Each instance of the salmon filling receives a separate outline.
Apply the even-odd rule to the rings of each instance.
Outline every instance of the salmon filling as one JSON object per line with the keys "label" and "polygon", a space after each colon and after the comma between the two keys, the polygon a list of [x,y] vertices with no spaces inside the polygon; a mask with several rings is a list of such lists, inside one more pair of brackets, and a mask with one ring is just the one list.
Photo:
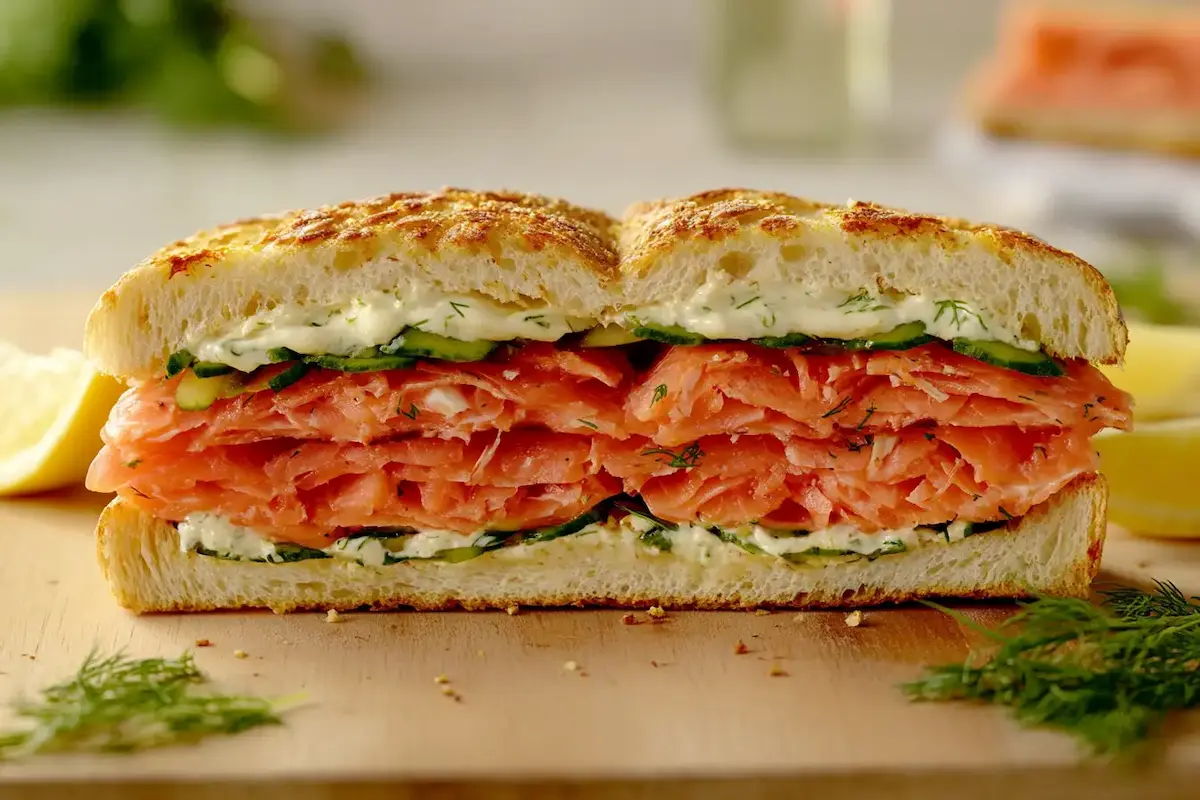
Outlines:
{"label": "salmon filling", "polygon": [[320,548],[363,527],[397,526],[455,531],[518,530],[565,523],[622,491],[639,497],[663,520],[813,530],[846,523],[865,531],[962,521],[983,522],[1017,518],[1098,465],[1088,439],[1101,428],[1130,426],[1129,399],[1086,362],[1067,363],[1064,377],[1036,377],[979,362],[938,343],[901,351],[818,352],[732,344],[661,348],[648,366],[636,367],[628,349],[564,350],[549,344],[528,344],[477,363],[420,362],[410,369],[363,374],[317,370],[278,394],[265,388],[219,401],[204,412],[182,411],[173,401],[178,378],[136,386],[121,399],[104,432],[105,446],[90,470],[89,488],[118,495],[175,523],[194,513],[213,513],[271,539]]}

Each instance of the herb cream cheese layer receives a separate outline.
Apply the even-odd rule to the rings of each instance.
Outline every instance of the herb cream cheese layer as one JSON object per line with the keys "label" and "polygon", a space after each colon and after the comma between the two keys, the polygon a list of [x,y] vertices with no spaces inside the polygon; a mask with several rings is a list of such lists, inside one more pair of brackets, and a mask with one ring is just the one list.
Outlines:
{"label": "herb cream cheese layer", "polygon": [[840,291],[811,295],[788,283],[768,284],[731,279],[722,274],[711,277],[695,293],[680,301],[624,309],[624,318],[644,325],[676,326],[711,339],[750,339],[800,333],[815,337],[842,339],[866,338],[914,321],[924,323],[927,334],[945,340],[960,338],[987,341],[999,341],[1032,351],[1040,349],[1037,343],[1026,340],[981,315],[967,303],[956,299],[912,295],[888,296],[863,290],[850,295]]}
{"label": "herb cream cheese layer", "polygon": [[[632,515],[586,526],[579,531],[550,541],[506,546],[492,551],[487,555],[513,561],[537,561],[547,547],[565,551],[578,547],[638,542],[640,549],[656,555],[668,555],[707,565],[745,557],[748,553],[792,559],[811,556],[814,561],[848,555],[877,556],[957,542],[969,535],[970,525],[958,521],[942,529],[919,527],[865,533],[845,524],[815,532],[791,534],[751,525],[723,529],[724,540],[712,528],[685,524],[668,530],[643,517]],[[371,536],[346,537],[306,557],[328,557],[374,567],[409,559],[435,559],[450,551],[460,552],[481,545],[490,535],[430,530],[388,539]],[[275,562],[304,560],[284,553],[288,545],[275,544],[250,529],[232,524],[217,515],[196,513],[178,524],[181,551],[198,551],[232,560]]]}
{"label": "herb cream cheese layer", "polygon": [[229,365],[245,373],[272,362],[267,351],[283,347],[304,355],[347,355],[392,342],[408,326],[463,341],[481,340],[508,341],[515,339],[555,341],[572,332],[583,331],[595,324],[595,320],[578,318],[544,309],[503,305],[481,297],[445,294],[426,287],[367,294],[342,307],[285,305],[251,316],[230,330],[190,343],[189,349],[199,360]]}

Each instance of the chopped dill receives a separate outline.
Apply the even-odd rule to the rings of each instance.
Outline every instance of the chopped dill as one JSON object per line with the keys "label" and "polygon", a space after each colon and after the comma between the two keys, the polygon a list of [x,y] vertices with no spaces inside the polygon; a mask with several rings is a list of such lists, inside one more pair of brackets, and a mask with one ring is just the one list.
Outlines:
{"label": "chopped dill", "polygon": [[742,309],[760,300],[761,300],[761,296],[755,296],[735,306],[736,309]]}
{"label": "chopped dill", "polygon": [[577,422],[594,430],[598,430],[597,424],[591,421],[582,418],[578,418]]}
{"label": "chopped dill", "polygon": [[461,317],[465,318],[465,314],[464,314],[462,309],[469,308],[469,304],[456,302],[457,301],[450,301],[449,304],[457,315]]}
{"label": "chopped dill", "polygon": [[550,328],[550,323],[545,320],[545,314],[534,314],[532,315],[528,315],[524,317],[524,321],[533,322],[540,327],[545,328]]}
{"label": "chopped dill", "polygon": [[998,511],[1004,516],[1006,520],[1010,521],[1016,518],[1010,513],[1002,506],[998,506]]}
{"label": "chopped dill", "polygon": [[410,419],[415,421],[420,412],[419,408],[413,403],[407,411],[401,409],[403,408],[401,407],[397,409],[400,414]]}
{"label": "chopped dill", "polygon": [[841,400],[838,404],[829,411],[823,414],[821,418],[827,418],[840,413],[845,410],[852,401],[852,397],[848,396]]}
{"label": "chopped dill", "polygon": [[868,423],[871,417],[877,410],[873,402],[872,402],[866,411],[864,418],[859,422],[855,429],[857,431],[861,431]]}
{"label": "chopped dill", "polygon": [[668,392],[668,388],[666,384],[658,384],[655,389],[650,405],[651,407],[658,402],[666,397]]}
{"label": "chopped dill", "polygon": [[950,314],[950,321],[957,329],[961,329],[963,323],[974,317],[984,331],[988,329],[982,318],[977,312],[971,311],[967,303],[956,300],[944,300],[934,302],[938,309],[933,322],[940,320],[944,314]]}
{"label": "chopped dill", "polygon": [[845,314],[882,310],[888,307],[884,304],[876,302],[874,298],[872,298],[867,289],[862,289],[856,294],[852,296],[837,307],[846,309]]}
{"label": "chopped dill", "polygon": [[1157,581],[1154,590],[1119,587],[1104,591],[1102,607],[1080,599],[1043,597],[1022,605],[1019,611],[996,628],[986,628],[960,612],[926,602],[991,641],[990,653],[975,653],[963,663],[929,667],[921,678],[902,686],[906,694],[914,700],[970,700],[1007,706],[1021,724],[1054,726],[1075,736],[1096,755],[1113,755],[1140,743],[1158,729],[1170,711],[1200,707],[1200,597],[1188,598],[1172,583]]}
{"label": "chopped dill", "polygon": [[929,432],[924,433],[924,437],[926,441],[935,441],[936,437],[934,433]]}
{"label": "chopped dill", "polygon": [[658,459],[660,462],[677,469],[689,469],[698,466],[704,453],[697,441],[678,452],[663,448],[654,448],[643,451],[642,456],[655,455],[667,456],[667,460]]}
{"label": "chopped dill", "polygon": [[277,700],[195,691],[197,686],[208,681],[187,651],[179,659],[132,659],[120,653],[104,657],[92,651],[72,678],[42,690],[38,698],[19,700],[12,705],[16,716],[29,726],[0,734],[0,759],[12,759],[53,752],[130,752],[196,740],[211,735],[235,734],[260,726],[282,724],[279,712],[298,698]]}

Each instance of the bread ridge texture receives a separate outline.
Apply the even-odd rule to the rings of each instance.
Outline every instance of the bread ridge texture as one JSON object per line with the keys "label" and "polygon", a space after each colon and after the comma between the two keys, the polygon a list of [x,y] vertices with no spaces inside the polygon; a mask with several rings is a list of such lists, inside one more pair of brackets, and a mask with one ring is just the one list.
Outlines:
{"label": "bread ridge texture", "polygon": [[84,350],[100,370],[131,381],[161,377],[167,356],[198,336],[213,334],[260,311],[283,305],[337,306],[369,293],[425,284],[449,293],[476,293],[509,304],[549,306],[576,316],[607,320],[633,307],[681,301],[721,270],[737,269],[739,278],[767,283],[786,282],[814,294],[840,290],[850,295],[867,288],[964,301],[991,321],[1043,345],[1051,355],[1109,364],[1122,361],[1128,334],[1114,294],[1099,272],[1079,258],[1014,229],[904,211],[858,201],[840,207],[779,193],[725,188],[678,199],[635,204],[621,220],[559,200],[531,194],[444,189],[438,192],[406,193],[240,221],[173,243],[139,264],[103,295],[87,321]]}
{"label": "bread ridge texture", "polygon": [[526,606],[592,606],[732,609],[756,607],[839,608],[898,603],[924,597],[1009,598],[1041,594],[1084,597],[1098,570],[1104,536],[1107,489],[1102,475],[1085,475],[1011,525],[950,544],[924,547],[903,554],[821,568],[795,567],[780,559],[745,553],[734,546],[728,560],[718,567],[650,551],[632,541],[625,547],[608,545],[595,536],[571,537],[524,547],[542,548],[534,563],[505,560],[503,550],[458,564],[422,560],[377,568],[327,558],[278,564],[230,561],[181,551],[175,527],[118,498],[106,508],[97,526],[97,546],[100,563],[119,604],[137,613],[269,608],[279,613],[304,610],[353,609],[482,610]]}

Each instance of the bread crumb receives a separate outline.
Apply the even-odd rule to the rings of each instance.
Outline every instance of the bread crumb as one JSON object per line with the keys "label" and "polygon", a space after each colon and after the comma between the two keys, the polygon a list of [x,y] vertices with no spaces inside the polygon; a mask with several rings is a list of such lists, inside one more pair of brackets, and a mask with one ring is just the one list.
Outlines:
{"label": "bread crumb", "polygon": [[754,614],[757,616],[767,616],[772,614],[772,611],[767,609],[757,608],[759,609],[755,609]]}
{"label": "bread crumb", "polygon": [[640,620],[632,613],[625,613],[621,618],[621,622],[626,625],[635,625],[640,624]]}
{"label": "bread crumb", "polygon": [[659,667],[660,666],[659,662],[658,662],[654,660],[650,660],[650,665],[655,668]]}
{"label": "bread crumb", "polygon": [[197,639],[195,642],[195,646],[200,647],[212,647],[212,642],[207,639]]}
{"label": "bread crumb", "polygon": [[563,668],[568,671],[574,672],[579,670],[579,665],[576,661],[568,661],[563,664]]}
{"label": "bread crumb", "polygon": [[667,617],[667,612],[660,606],[652,606],[647,611],[647,615],[653,619],[660,620]]}
{"label": "bread crumb", "polygon": [[328,609],[325,620],[328,623],[337,623],[343,620],[337,609]]}
{"label": "bread crumb", "polygon": [[449,686],[442,686],[441,692],[443,695],[452,699],[456,702],[462,702],[462,697],[456,690]]}
{"label": "bread crumb", "polygon": [[248,654],[243,650],[237,649],[239,650],[235,650],[233,654],[235,658],[240,659],[244,659],[248,658]]}
{"label": "bread crumb", "polygon": [[768,672],[771,677],[785,677],[789,675],[781,666],[777,664],[773,664]]}
{"label": "bread crumb", "polygon": [[440,675],[434,678],[434,683],[441,685],[450,684],[450,679],[445,675]]}
{"label": "bread crumb", "polygon": [[481,658],[485,656],[485,654],[483,650],[477,650],[476,655]]}
{"label": "bread crumb", "polygon": [[506,612],[509,616],[513,616],[517,615],[520,611],[520,607],[514,604],[507,607]]}
{"label": "bread crumb", "polygon": [[737,640],[734,647],[734,653],[738,655],[746,654],[750,652],[750,651],[746,644],[741,640]]}
{"label": "bread crumb", "polygon": [[844,622],[848,627],[855,628],[863,624],[864,618],[864,613],[860,610],[855,610],[846,615]]}

